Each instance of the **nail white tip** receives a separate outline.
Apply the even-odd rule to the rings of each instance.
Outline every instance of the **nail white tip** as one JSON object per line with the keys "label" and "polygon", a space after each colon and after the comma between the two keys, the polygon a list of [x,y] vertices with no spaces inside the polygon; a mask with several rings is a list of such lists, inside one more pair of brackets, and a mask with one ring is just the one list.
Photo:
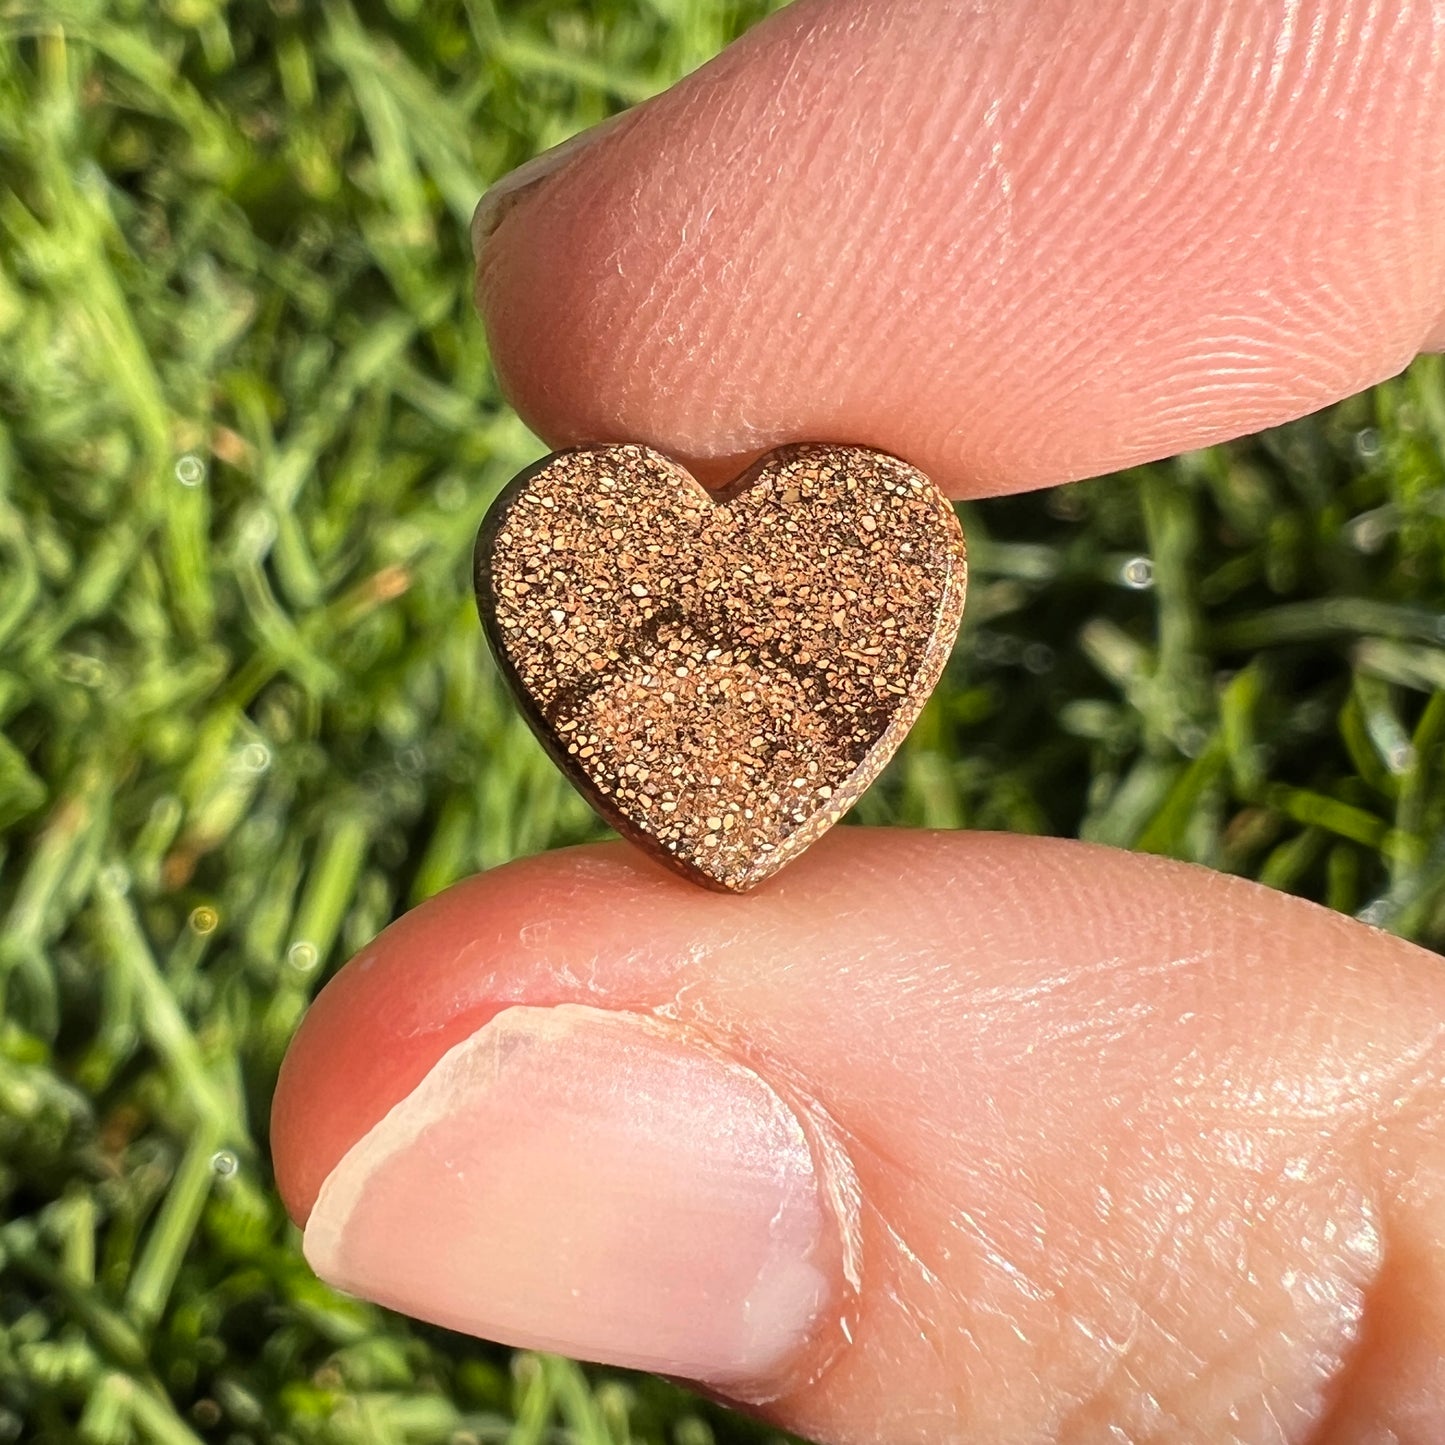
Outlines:
{"label": "nail white tip", "polygon": [[475,210],[471,227],[473,258],[480,259],[483,247],[512,203],[520,192],[546,179],[568,164],[579,153],[634,112],[628,111],[615,115],[537,155],[503,176],[483,194]]}
{"label": "nail white tip", "polygon": [[510,1007],[443,1056],[423,1080],[341,1159],[321,1190],[305,1229],[304,1252],[318,1274],[339,1287],[445,1326],[518,1345],[701,1380],[741,1395],[766,1394],[810,1340],[835,1301],[837,1237],[807,1138],[796,1115],[759,1075],[661,1020],[578,1005]]}

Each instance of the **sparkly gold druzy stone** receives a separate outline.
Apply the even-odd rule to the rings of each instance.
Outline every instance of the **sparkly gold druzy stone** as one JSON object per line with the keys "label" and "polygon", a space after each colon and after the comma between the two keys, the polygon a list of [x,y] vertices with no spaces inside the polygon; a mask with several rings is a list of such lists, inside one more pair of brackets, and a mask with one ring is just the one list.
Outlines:
{"label": "sparkly gold druzy stone", "polygon": [[965,541],[953,510],[925,475],[894,457],[855,447],[801,444],[773,452],[724,493],[710,494],[684,468],[642,445],[619,445],[558,452],[514,479],[489,512],[477,541],[475,581],[479,610],[490,644],[529,721],[560,766],[610,824],[677,872],[709,887],[742,892],[774,873],[835,823],[883,768],[921,709],[943,669],[961,618],[966,582]]}

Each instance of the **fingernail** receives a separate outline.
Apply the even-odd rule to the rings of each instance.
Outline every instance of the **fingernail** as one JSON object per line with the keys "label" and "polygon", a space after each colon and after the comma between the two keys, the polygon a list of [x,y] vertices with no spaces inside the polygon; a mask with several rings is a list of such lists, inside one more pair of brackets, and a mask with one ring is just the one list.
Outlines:
{"label": "fingernail", "polygon": [[505,214],[521,193],[554,174],[572,161],[581,152],[636,112],[629,110],[614,115],[539,154],[503,176],[485,192],[474,211],[471,232],[474,259],[480,259],[484,245]]}
{"label": "fingernail", "polygon": [[305,1255],[319,1276],[341,1289],[452,1329],[511,1344],[684,1377],[738,1393],[782,1374],[813,1337],[834,1299],[838,1234],[799,1117],[759,1075],[660,1020],[575,1005],[508,1008],[441,1058],[422,1082],[346,1154],[324,1184],[305,1229]]}

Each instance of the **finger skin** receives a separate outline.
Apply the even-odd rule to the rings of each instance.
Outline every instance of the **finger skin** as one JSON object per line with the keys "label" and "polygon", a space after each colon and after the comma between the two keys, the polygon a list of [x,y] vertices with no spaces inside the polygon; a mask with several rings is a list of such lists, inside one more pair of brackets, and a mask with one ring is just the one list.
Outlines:
{"label": "finger skin", "polygon": [[905,456],[958,496],[1007,492],[1102,472],[1285,421],[1391,375],[1445,332],[1445,4],[1430,0],[1213,0],[1171,5],[1151,0],[992,0],[944,5],[935,0],[798,0],[665,95],[640,108],[554,174],[508,198],[480,255],[477,292],[504,387],[523,417],[549,442],[643,440],[719,480],[773,445],[799,439],[867,444]]}
{"label": "finger skin", "polygon": [[309,1013],[283,1068],[272,1124],[278,1183],[299,1222],[337,1160],[454,1045],[507,1005],[577,1003],[656,1016],[697,1031],[830,1118],[860,1186],[862,1282],[848,1344],[821,1375],[793,1378],[764,1413],[823,1441],[1293,1441],[1440,1440],[1445,1426],[1445,976],[1434,956],[1295,899],[1189,866],[1056,840],[840,829],[756,895],[731,899],[688,887],[618,844],[546,854],[460,884],[393,925],[328,986]]}

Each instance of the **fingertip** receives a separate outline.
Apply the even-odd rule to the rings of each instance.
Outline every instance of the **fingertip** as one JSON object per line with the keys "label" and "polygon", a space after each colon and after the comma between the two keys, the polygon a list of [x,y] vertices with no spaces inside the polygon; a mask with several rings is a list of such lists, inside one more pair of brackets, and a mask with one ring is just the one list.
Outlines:
{"label": "fingertip", "polygon": [[1144,461],[1293,418],[1398,371],[1426,335],[1438,348],[1445,160],[1429,122],[1445,90],[1436,12],[1410,4],[1387,26],[1353,0],[1323,3],[1308,36],[1272,11],[1219,1],[1151,14],[1142,45],[1136,9],[1065,0],[951,9],[802,1],[781,11],[574,161],[514,198],[483,251],[477,289],[504,389],[526,421],[551,444],[641,440],[713,478],[788,440],[866,444],[905,457],[956,497],[1019,490]]}
{"label": "fingertip", "polygon": [[741,1398],[763,1398],[811,1343],[842,1289],[838,1224],[801,1120],[761,1075],[671,1021],[580,1005],[510,1006],[443,1055],[422,1081],[343,1156],[324,1184],[305,1230],[306,1258],[329,1281],[406,1312],[467,1333],[706,1382]]}
{"label": "fingertip", "polygon": [[[1439,1139],[1441,978],[1429,955],[1324,910],[1199,868],[1057,839],[840,828],[754,894],[727,897],[687,885],[619,845],[553,852],[457,885],[398,922],[328,986],[294,1044],[276,1101],[277,1173],[316,1267],[337,1284],[418,1315],[503,1340],[688,1375],[820,1440],[1056,1432],[1061,1397],[1132,1438],[1150,1433],[1151,1407],[1197,1421],[1209,1437],[1267,1438],[1269,1421],[1319,1419],[1369,1318],[1398,1308],[1403,1329],[1434,1316],[1376,1287],[1382,1263],[1415,1228],[1438,1240],[1438,1183],[1405,1189]],[[1371,1420],[1426,1363],[1422,1352],[1402,1367],[1387,1331],[1369,1366]]]}

